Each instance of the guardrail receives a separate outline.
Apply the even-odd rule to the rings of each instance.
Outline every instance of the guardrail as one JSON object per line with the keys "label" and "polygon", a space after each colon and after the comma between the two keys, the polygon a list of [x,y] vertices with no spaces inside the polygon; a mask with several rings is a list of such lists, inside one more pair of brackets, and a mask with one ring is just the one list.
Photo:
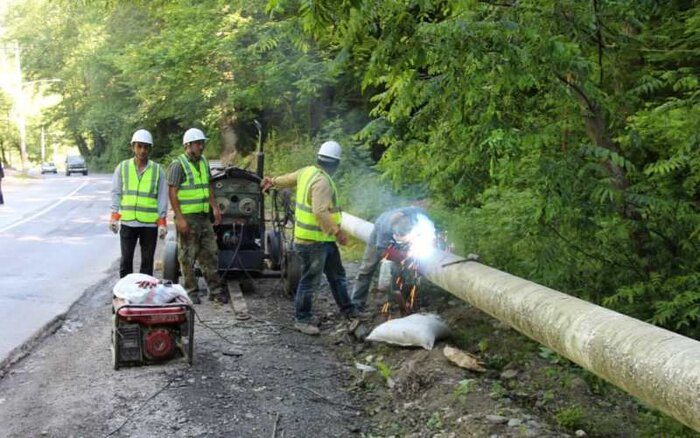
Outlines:
{"label": "guardrail", "polygon": [[[579,299],[450,253],[438,251],[432,260],[421,264],[419,271],[433,283],[492,316],[506,323],[523,334],[540,343],[693,429],[700,432],[700,342]],[[341,226],[345,231],[366,242],[373,228],[373,224],[344,212]]]}

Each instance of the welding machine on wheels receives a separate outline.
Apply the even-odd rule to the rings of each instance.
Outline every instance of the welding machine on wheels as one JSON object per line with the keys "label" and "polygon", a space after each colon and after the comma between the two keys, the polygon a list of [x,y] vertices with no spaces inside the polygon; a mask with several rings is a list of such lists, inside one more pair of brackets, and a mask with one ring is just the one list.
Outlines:
{"label": "welding machine on wheels", "polygon": [[114,369],[118,370],[121,366],[159,363],[183,356],[191,366],[193,360],[194,320],[194,310],[191,305],[179,302],[170,304],[122,304],[116,299],[113,305],[112,348]]}

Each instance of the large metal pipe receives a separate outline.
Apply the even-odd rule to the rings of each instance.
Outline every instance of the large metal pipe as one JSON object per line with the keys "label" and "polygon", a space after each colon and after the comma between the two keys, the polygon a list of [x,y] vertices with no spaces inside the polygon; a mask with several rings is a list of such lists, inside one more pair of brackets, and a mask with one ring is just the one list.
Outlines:
{"label": "large metal pipe", "polygon": [[[700,432],[700,342],[604,308],[532,282],[443,251],[438,251],[431,261],[421,265],[419,269],[424,276],[435,284],[574,362],[695,430]],[[347,232],[366,242],[373,228],[373,224],[343,212],[342,226]]]}

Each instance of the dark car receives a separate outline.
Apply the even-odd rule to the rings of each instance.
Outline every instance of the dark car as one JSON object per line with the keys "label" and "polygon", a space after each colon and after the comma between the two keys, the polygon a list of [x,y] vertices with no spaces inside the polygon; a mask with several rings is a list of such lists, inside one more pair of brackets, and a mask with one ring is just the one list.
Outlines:
{"label": "dark car", "polygon": [[66,164],[65,168],[66,176],[70,176],[71,173],[81,173],[84,175],[88,175],[88,170],[86,162],[83,156],[67,156],[65,165]]}

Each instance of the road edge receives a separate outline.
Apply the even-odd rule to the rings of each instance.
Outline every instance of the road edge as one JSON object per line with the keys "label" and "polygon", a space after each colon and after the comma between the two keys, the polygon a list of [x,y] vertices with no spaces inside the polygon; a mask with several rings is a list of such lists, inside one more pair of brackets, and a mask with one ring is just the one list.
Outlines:
{"label": "road edge", "polygon": [[78,297],[68,306],[66,310],[58,314],[40,328],[26,341],[9,352],[6,358],[0,360],[0,380],[4,378],[11,368],[28,356],[45,340],[57,332],[63,325],[67,317],[81,301],[89,295],[99,290],[99,285],[103,284],[112,274],[117,268],[119,260],[115,260],[104,273],[103,277],[86,287]]}

